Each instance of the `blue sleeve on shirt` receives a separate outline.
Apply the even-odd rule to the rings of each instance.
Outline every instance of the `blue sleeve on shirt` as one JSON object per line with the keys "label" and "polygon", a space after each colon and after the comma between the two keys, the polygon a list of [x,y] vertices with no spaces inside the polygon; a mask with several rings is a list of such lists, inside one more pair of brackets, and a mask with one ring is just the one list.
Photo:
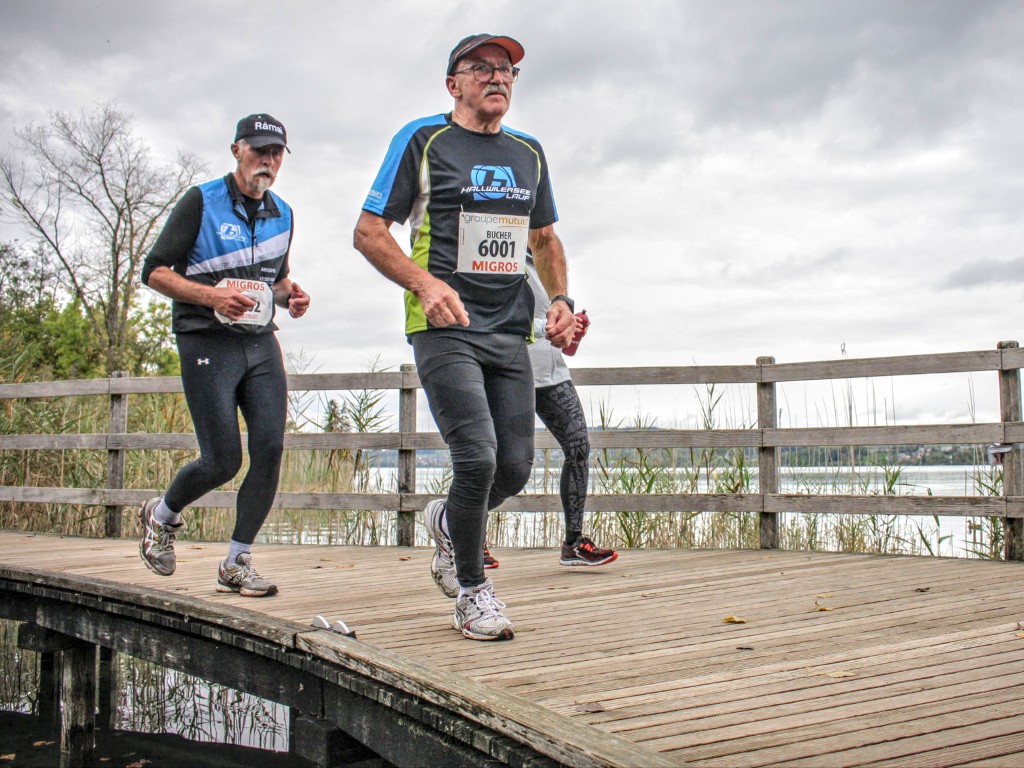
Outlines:
{"label": "blue sleeve on shirt", "polygon": [[401,163],[410,141],[417,131],[423,127],[446,124],[445,115],[439,114],[410,122],[395,135],[391,142],[384,160],[367,196],[362,209],[382,216],[392,194]]}

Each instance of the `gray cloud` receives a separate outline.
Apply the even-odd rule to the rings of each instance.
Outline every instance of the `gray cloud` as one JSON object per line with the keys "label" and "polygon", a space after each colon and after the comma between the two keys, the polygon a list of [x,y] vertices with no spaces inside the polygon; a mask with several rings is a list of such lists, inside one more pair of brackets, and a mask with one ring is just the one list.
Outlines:
{"label": "gray cloud", "polygon": [[939,289],[968,289],[989,285],[1003,285],[1024,286],[1024,254],[1014,259],[1004,260],[988,258],[975,258],[942,277],[938,284]]}
{"label": "gray cloud", "polygon": [[[880,0],[672,0],[564,2],[433,3],[405,0],[360,4],[251,0],[244,9],[196,0],[159,4],[120,0],[5,0],[0,39],[0,146],[9,142],[11,127],[45,119],[48,109],[77,111],[111,99],[135,116],[138,134],[166,159],[180,147],[200,154],[214,175],[230,170],[228,146],[238,116],[264,109],[286,122],[293,148],[276,187],[298,211],[293,275],[315,298],[308,317],[283,326],[283,345],[315,354],[324,370],[358,370],[378,352],[388,367],[412,360],[401,327],[401,290],[375,273],[351,247],[351,228],[391,136],[410,118],[451,109],[442,78],[448,51],[462,35],[476,31],[512,34],[527,47],[507,124],[540,137],[550,161],[570,268],[571,290],[595,318],[582,366],[748,362],[765,353],[787,361],[836,357],[844,339],[852,356],[989,348],[1024,325],[1021,303],[1024,179],[1019,171],[1024,94],[1019,82],[1024,66],[1024,6],[1014,0],[933,0],[906,4]],[[996,326],[990,308],[1005,307]],[[20,236],[4,226],[0,238]]]}

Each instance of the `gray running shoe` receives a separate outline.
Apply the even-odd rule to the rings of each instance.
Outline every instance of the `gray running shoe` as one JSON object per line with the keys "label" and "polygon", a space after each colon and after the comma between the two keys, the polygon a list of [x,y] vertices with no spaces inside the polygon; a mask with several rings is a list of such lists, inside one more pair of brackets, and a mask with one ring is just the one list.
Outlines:
{"label": "gray running shoe", "polygon": [[274,583],[260,576],[251,564],[251,553],[242,553],[237,556],[235,564],[228,564],[227,559],[223,560],[219,567],[217,586],[217,592],[238,592],[241,596],[254,597],[260,597],[273,595],[277,593],[278,589]]}
{"label": "gray running shoe", "polygon": [[486,579],[483,583],[473,588],[472,591],[458,598],[453,617],[453,628],[462,633],[466,638],[483,641],[498,640],[511,640],[514,636],[513,622],[502,613],[502,609],[506,607],[504,603],[495,597],[492,580]]}
{"label": "gray running shoe", "polygon": [[143,532],[139,548],[141,558],[147,567],[156,574],[167,577],[174,573],[176,566],[174,547],[177,531],[181,528],[181,524],[175,526],[162,524],[153,517],[153,512],[161,500],[159,496],[145,502],[140,508],[139,517]]}
{"label": "gray running shoe", "polygon": [[435,540],[435,551],[431,564],[431,575],[435,583],[445,596],[451,598],[457,597],[459,593],[459,585],[456,574],[452,541],[442,526],[446,510],[444,500],[438,499],[428,503],[424,510],[425,523],[429,535]]}

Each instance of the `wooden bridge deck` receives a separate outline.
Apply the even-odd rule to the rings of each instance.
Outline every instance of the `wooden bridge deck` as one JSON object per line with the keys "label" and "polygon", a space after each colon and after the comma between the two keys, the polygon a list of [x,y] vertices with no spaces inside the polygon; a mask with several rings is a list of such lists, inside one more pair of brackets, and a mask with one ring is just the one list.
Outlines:
{"label": "wooden bridge deck", "polygon": [[179,543],[179,571],[171,578],[155,577],[140,564],[135,540],[100,540],[0,532],[0,564],[101,578],[248,609],[308,625],[315,613],[342,619],[358,631],[360,641],[521,696],[540,705],[678,760],[703,766],[1018,766],[1024,759],[1024,646],[1023,563],[792,552],[649,550],[625,551],[617,562],[599,569],[562,569],[551,550],[495,550],[502,567],[491,573],[518,631],[511,643],[478,643],[463,639],[450,628],[451,602],[439,594],[428,575],[431,550],[416,548],[259,545],[255,560],[261,572],[277,580],[282,593],[259,601],[215,592],[215,569],[224,545]]}

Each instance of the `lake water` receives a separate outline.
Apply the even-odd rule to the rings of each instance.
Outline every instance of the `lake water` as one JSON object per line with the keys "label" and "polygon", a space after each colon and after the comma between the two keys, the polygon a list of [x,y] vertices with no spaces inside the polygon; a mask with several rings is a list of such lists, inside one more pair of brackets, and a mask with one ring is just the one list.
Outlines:
{"label": "lake water", "polygon": [[[783,514],[780,518],[783,548],[893,552],[909,554],[973,557],[998,556],[1001,521],[966,517],[854,516]],[[944,465],[889,467],[848,465],[804,468],[780,467],[780,493],[924,496],[988,496],[999,468],[969,465]],[[631,539],[648,546],[750,547],[749,522],[735,523],[735,534],[718,534],[722,522],[709,513],[697,516],[682,510],[673,521],[670,513],[651,513],[650,520],[626,519],[629,514],[601,513],[587,517],[587,532],[596,532],[612,546],[623,547],[630,538],[620,526],[631,525],[640,533]],[[386,543],[394,540],[394,515],[382,512],[370,522],[332,519],[323,524],[280,516],[270,519],[262,532],[263,540],[286,543]],[[500,511],[492,514],[488,534],[491,545],[502,547],[555,547],[561,536],[561,514]],[[659,492],[719,493],[728,468],[695,473],[692,469],[659,469]],[[612,479],[602,479],[600,471],[591,470],[591,493],[622,493],[641,469],[618,466]],[[442,495],[450,481],[450,469],[431,467],[417,469],[417,492]],[[537,464],[525,493],[558,494],[559,466]],[[382,492],[393,492],[397,485],[395,468],[378,467],[369,485]],[[746,468],[745,486],[757,492],[757,466]],[[416,545],[429,543],[423,526],[416,526]]]}

